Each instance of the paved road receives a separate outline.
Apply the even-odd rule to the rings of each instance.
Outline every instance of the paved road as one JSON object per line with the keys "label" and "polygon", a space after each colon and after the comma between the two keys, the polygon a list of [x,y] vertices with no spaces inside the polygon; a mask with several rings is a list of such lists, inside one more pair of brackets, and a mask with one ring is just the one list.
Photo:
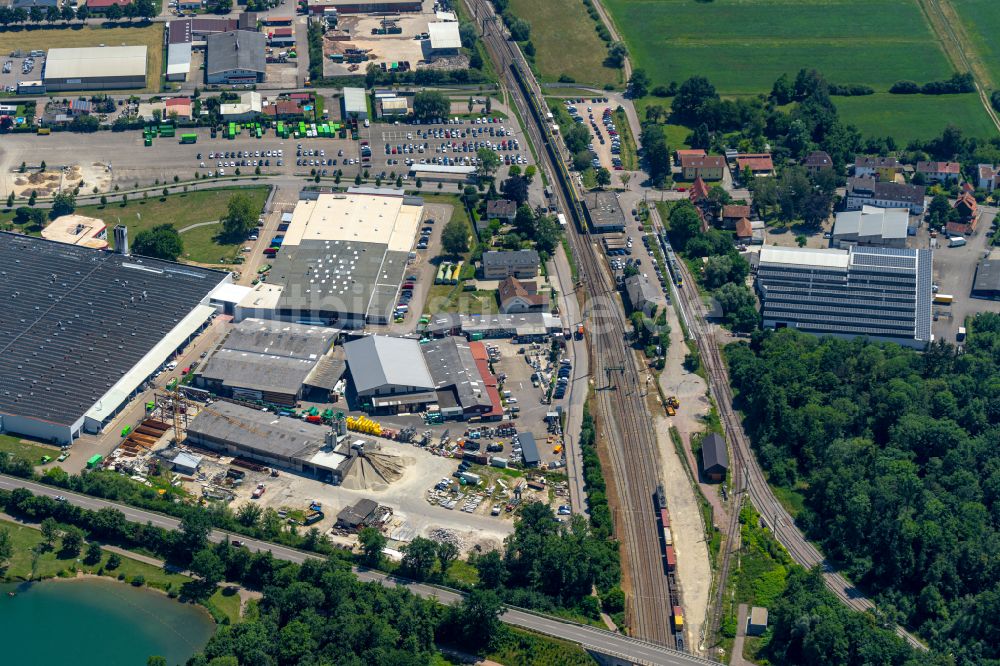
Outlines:
{"label": "paved road", "polygon": [[[653,666],[681,666],[689,664],[709,664],[714,663],[656,645],[596,628],[572,623],[514,608],[509,606],[502,619],[505,623],[577,643],[591,650],[626,659],[632,663]],[[73,504],[89,510],[97,510],[107,507],[119,509],[129,521],[175,530],[179,528],[180,521],[173,517],[55,488],[31,481],[0,474],[0,489],[9,490],[26,488],[35,494],[50,496],[63,495]],[[359,580],[387,585],[403,585],[418,596],[435,598],[443,603],[450,604],[460,601],[463,595],[455,591],[410,581],[371,570],[354,568]],[[275,558],[297,563],[319,556],[276,544],[240,537],[251,551],[270,551]],[[212,541],[219,542],[233,535],[215,529],[209,536]]]}

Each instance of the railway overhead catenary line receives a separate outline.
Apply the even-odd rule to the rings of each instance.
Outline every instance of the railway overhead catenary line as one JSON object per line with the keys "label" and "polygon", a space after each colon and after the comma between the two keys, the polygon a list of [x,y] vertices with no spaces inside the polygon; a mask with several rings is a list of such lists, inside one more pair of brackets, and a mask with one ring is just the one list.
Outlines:
{"label": "railway overhead catenary line", "polygon": [[586,301],[584,319],[589,335],[598,414],[608,445],[613,491],[615,528],[622,545],[624,575],[628,577],[630,593],[626,615],[633,635],[671,647],[677,646],[670,618],[671,593],[664,568],[653,498],[659,480],[656,441],[634,357],[628,346],[624,312],[617,300],[615,284],[601,263],[579,206],[579,198],[565,168],[567,157],[563,147],[552,139],[542,119],[545,105],[541,90],[516,45],[508,40],[499,20],[486,0],[466,0],[483,34],[483,39],[525,124],[525,131],[538,150],[540,166],[557,186],[553,189],[560,205],[575,221],[566,231],[578,264]]}
{"label": "railway overhead catenary line", "polygon": [[[792,517],[773,494],[765,475],[754,455],[741,421],[733,408],[733,395],[728,376],[728,368],[724,362],[712,326],[707,323],[700,295],[692,277],[683,261],[676,261],[676,265],[683,278],[681,287],[671,281],[673,294],[689,327],[689,332],[698,346],[702,363],[705,367],[710,389],[733,454],[731,465],[735,488],[734,496],[748,498],[781,543],[797,563],[808,568],[820,566],[827,586],[840,600],[852,609],[862,612],[874,609],[874,603],[836,570],[796,526]],[[738,536],[738,500],[727,529],[728,547],[724,547],[718,585],[720,589],[712,617],[717,622],[721,609],[721,594],[724,589],[734,537]],[[914,648],[924,651],[928,649],[920,640],[897,624],[895,632]],[[651,218],[663,249],[668,249],[663,226],[656,208],[651,206]]]}

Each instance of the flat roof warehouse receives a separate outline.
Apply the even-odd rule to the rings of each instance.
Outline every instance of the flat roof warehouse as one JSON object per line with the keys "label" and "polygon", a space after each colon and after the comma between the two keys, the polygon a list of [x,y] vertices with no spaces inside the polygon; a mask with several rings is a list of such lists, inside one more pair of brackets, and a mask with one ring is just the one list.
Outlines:
{"label": "flat roof warehouse", "polygon": [[10,233],[0,233],[0,300],[5,304],[0,315],[0,430],[68,444],[84,430],[97,433],[157,368],[207,322],[215,309],[207,304],[212,291],[232,278],[226,273],[149,258],[132,257]]}
{"label": "flat roof warehouse", "polygon": [[313,320],[348,328],[361,328],[367,323],[386,323],[390,320],[413,243],[423,215],[423,199],[406,195],[400,190],[367,188],[363,191],[350,191],[346,194],[320,194],[297,204],[266,283],[260,284],[237,305],[237,318],[254,317],[292,321]]}
{"label": "flat roof warehouse", "polygon": [[145,45],[132,46],[68,48],[53,48],[48,51],[44,66],[44,80],[48,90],[108,89],[121,88],[143,88],[146,83],[147,49]]}

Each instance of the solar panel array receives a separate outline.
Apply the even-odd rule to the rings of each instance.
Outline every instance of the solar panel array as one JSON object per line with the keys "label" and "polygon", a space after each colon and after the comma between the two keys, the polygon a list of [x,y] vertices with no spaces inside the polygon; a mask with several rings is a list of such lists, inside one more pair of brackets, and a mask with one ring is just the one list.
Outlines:
{"label": "solar panel array", "polygon": [[0,233],[0,324],[0,413],[31,417],[65,425],[72,425],[224,279],[224,273],[147,258],[131,257],[14,234]]}
{"label": "solar panel array", "polygon": [[771,325],[783,324],[818,334],[865,335],[897,339],[901,342],[926,341],[930,340],[931,256],[929,251],[888,248],[854,247],[851,252],[847,271],[825,267],[761,263],[758,272],[758,286],[762,295],[764,320]]}

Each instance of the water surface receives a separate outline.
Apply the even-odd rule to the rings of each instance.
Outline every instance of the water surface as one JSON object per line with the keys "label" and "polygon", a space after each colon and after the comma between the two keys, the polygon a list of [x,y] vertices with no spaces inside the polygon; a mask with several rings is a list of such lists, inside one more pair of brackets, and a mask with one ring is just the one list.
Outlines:
{"label": "water surface", "polygon": [[10,584],[0,585],[0,633],[4,638],[0,663],[22,666],[144,666],[149,655],[165,656],[169,665],[181,664],[205,646],[216,627],[206,611],[199,606],[180,603],[159,592],[135,587],[107,579],[86,578],[70,580],[55,580],[19,585]]}

